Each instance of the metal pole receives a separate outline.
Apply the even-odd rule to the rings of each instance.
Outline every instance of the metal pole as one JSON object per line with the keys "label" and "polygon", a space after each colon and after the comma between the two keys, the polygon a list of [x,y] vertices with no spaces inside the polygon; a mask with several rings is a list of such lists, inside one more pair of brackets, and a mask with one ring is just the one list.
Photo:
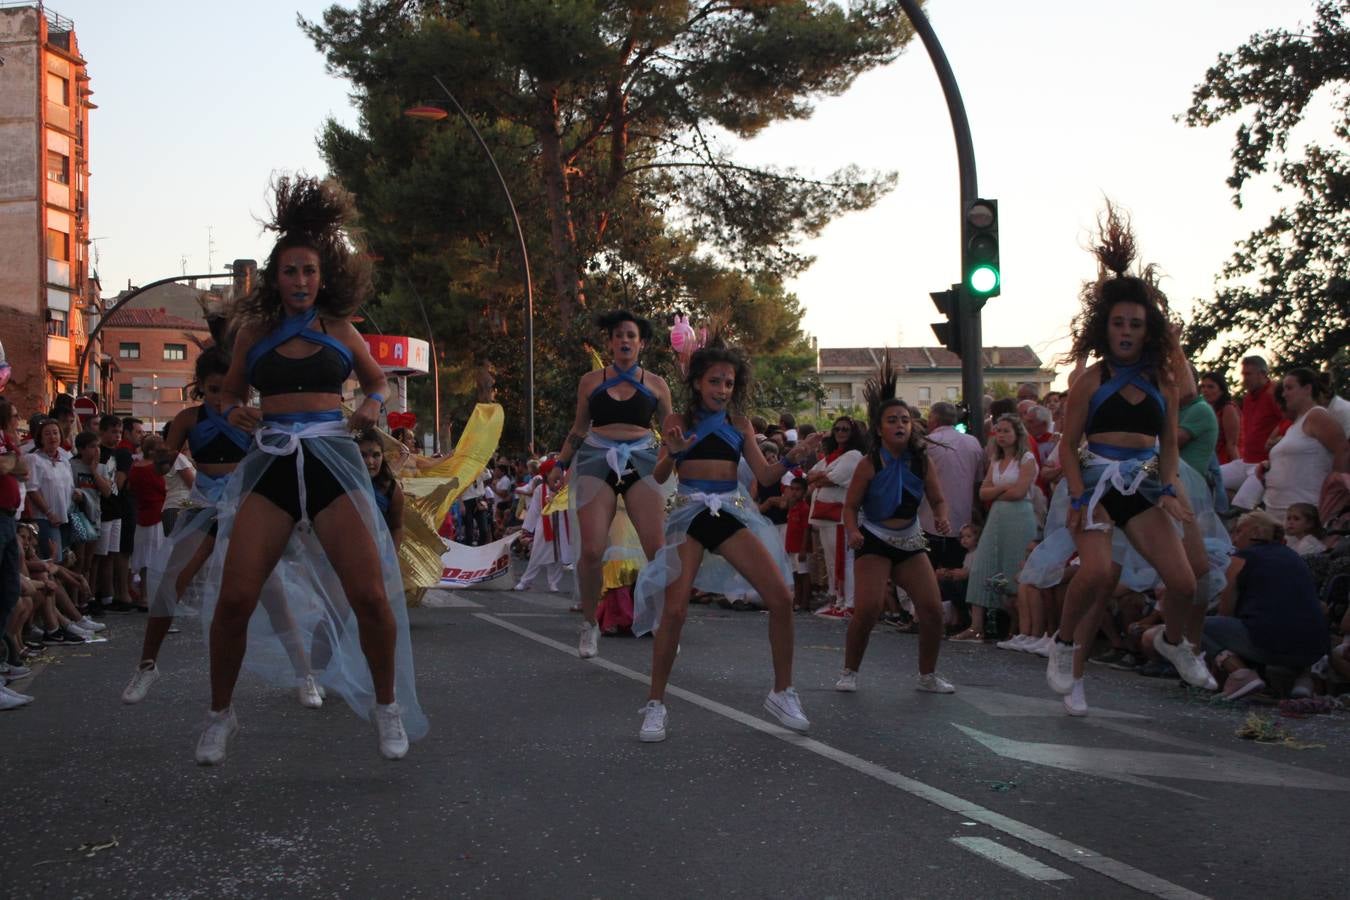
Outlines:
{"label": "metal pole", "polygon": [[[958,84],[942,47],[918,0],[899,0],[900,5],[908,17],[925,47],[942,88],[947,104],[957,151],[960,197],[958,228],[962,228],[967,208],[978,196],[975,156],[969,125]],[[970,432],[983,441],[983,357],[981,315],[978,305],[968,292],[963,272],[958,300],[961,310],[959,321],[961,346],[964,351],[962,358],[962,394],[970,414]]]}
{"label": "metal pole", "polygon": [[431,359],[431,368],[430,372],[433,379],[434,425],[434,431],[433,452],[439,454],[441,450],[441,412],[439,382],[439,355],[434,333],[432,331],[424,302],[419,292],[409,276],[403,271],[403,278],[414,294],[426,329]]}
{"label": "metal pole", "polygon": [[232,272],[175,276],[158,280],[137,288],[133,289],[102,314],[92,330],[88,333],[84,350],[81,354],[77,376],[77,395],[84,392],[84,381],[89,355],[94,345],[95,339],[105,324],[115,312],[140,295],[156,287],[180,281],[229,277]]}
{"label": "metal pole", "polygon": [[533,298],[532,281],[524,232],[508,186],[489,147],[471,119],[438,76],[432,77],[444,93],[455,110],[468,126],[487,156],[506,198],[518,237],[524,270],[526,295],[526,394],[527,416],[527,450],[533,455],[535,442],[534,411],[534,354],[533,331]]}

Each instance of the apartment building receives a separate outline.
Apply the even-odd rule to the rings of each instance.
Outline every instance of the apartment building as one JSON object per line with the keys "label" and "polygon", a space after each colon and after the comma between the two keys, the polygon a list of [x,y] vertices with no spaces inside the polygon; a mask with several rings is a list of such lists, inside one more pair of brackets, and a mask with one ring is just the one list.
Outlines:
{"label": "apartment building", "polygon": [[[824,412],[865,407],[863,391],[866,380],[877,372],[885,352],[897,371],[898,395],[908,402],[925,410],[938,401],[958,402],[961,398],[961,359],[945,348],[929,347],[863,348],[822,348],[817,349],[817,372],[825,395]],[[1055,375],[1029,346],[1015,347],[986,347],[983,352],[985,383],[1004,382],[1014,387],[1023,383],[1035,383],[1041,396],[1049,391]]]}

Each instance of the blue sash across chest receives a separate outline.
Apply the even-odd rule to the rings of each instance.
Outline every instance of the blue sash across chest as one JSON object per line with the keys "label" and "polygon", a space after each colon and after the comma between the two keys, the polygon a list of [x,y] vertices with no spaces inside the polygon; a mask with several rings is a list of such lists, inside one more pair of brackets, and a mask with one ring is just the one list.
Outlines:
{"label": "blue sash across chest", "polygon": [[655,397],[652,391],[641,381],[635,375],[639,368],[639,364],[635,363],[628,370],[622,370],[615,365],[616,375],[604,381],[590,394],[590,398],[595,398],[600,392],[606,392],[611,388],[624,383],[631,384],[640,393],[649,398]]}
{"label": "blue sash across chest", "polygon": [[344,344],[325,332],[315,330],[309,327],[317,317],[318,309],[312,306],[307,312],[284,318],[279,326],[254,344],[247,354],[246,363],[250,384],[254,379],[255,367],[261,358],[293,338],[299,338],[332,349],[346,362],[349,373],[353,364],[353,357],[351,352]]}
{"label": "blue sash across chest", "polygon": [[677,460],[685,459],[696,445],[706,438],[715,435],[740,454],[744,441],[743,435],[728,419],[725,409],[712,413],[701,411],[696,414],[699,418],[690,437],[690,441],[686,449],[674,455]]}
{"label": "blue sash across chest", "polygon": [[896,509],[902,505],[906,493],[922,501],[925,489],[924,480],[912,470],[913,459],[912,454],[906,450],[898,458],[892,455],[883,447],[880,452],[884,467],[872,477],[862,504],[865,517],[870,521],[877,522],[892,518]]}
{"label": "blue sash across chest", "polygon": [[1128,384],[1139,389],[1158,404],[1159,409],[1166,410],[1165,400],[1159,389],[1143,374],[1152,366],[1146,361],[1142,359],[1130,366],[1111,362],[1114,373],[1113,377],[1098,387],[1090,399],[1086,421],[1090,426],[1103,403]]}
{"label": "blue sash across chest", "polygon": [[201,406],[205,418],[195,424],[188,434],[188,444],[195,455],[218,437],[224,436],[242,451],[247,451],[252,442],[252,435],[232,425],[208,403]]}

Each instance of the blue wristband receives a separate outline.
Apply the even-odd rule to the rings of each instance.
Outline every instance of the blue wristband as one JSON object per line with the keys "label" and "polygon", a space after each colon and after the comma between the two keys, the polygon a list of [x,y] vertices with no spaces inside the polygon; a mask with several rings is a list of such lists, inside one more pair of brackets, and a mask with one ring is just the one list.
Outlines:
{"label": "blue wristband", "polygon": [[374,399],[379,403],[381,407],[384,407],[386,398],[380,392],[373,392],[366,395],[366,399]]}
{"label": "blue wristband", "polygon": [[1092,494],[1086,491],[1081,495],[1070,500],[1070,505],[1073,510],[1081,510],[1089,503],[1091,495]]}
{"label": "blue wristband", "polygon": [[1175,498],[1178,496],[1174,485],[1170,483],[1161,488],[1160,496],[1167,496]]}

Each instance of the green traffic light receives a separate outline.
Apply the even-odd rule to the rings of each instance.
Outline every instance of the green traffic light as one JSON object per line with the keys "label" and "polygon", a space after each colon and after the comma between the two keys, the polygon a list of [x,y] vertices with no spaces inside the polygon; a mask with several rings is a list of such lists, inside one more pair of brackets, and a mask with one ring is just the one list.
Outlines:
{"label": "green traffic light", "polygon": [[969,273],[967,282],[972,292],[978,295],[986,295],[991,293],[999,287],[999,271],[993,266],[984,264],[974,267]]}

